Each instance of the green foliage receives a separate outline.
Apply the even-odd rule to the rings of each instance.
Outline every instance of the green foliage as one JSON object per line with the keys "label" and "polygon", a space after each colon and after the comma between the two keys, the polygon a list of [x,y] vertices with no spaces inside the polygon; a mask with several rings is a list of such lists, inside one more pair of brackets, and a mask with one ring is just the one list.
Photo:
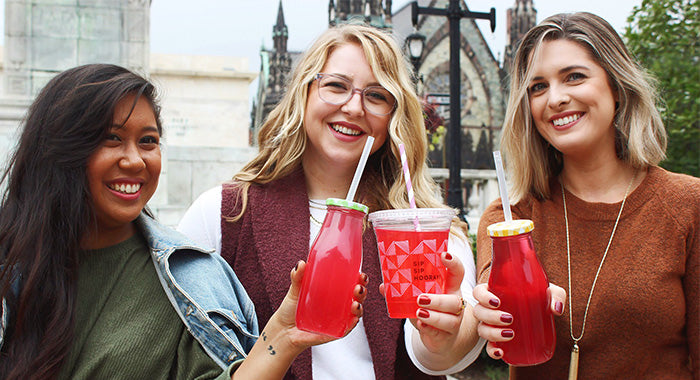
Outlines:
{"label": "green foliage", "polygon": [[658,85],[663,102],[659,106],[669,137],[667,159],[660,165],[672,171],[684,173],[700,177],[700,0],[643,0],[640,7],[634,7],[633,12],[627,20],[629,24],[624,35],[629,49],[634,55],[659,81]]}

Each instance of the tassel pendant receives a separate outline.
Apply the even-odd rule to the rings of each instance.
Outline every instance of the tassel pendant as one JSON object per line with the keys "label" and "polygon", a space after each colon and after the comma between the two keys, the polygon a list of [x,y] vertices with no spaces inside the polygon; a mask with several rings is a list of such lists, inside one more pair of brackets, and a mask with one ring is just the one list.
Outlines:
{"label": "tassel pendant", "polygon": [[579,349],[578,345],[575,342],[571,352],[571,358],[570,363],[568,380],[577,380],[578,372]]}

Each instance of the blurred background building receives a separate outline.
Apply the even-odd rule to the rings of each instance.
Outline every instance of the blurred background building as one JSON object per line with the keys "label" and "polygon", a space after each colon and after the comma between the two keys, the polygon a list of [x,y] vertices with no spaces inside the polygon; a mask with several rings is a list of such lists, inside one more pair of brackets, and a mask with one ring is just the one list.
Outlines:
{"label": "blurred background building", "polygon": [[[150,53],[150,0],[5,0],[5,40],[0,59],[0,155],[6,157],[13,147],[21,120],[32,99],[50,78],[58,72],[77,65],[98,62],[119,64],[150,77],[161,88],[162,112],[166,133],[163,143],[163,172],[158,190],[150,205],[165,224],[175,225],[191,202],[205,190],[228,179],[256,154],[255,137],[266,116],[280,99],[285,90],[286,82],[301,52],[287,50],[289,34],[281,0],[277,9],[270,49],[260,48],[261,66],[259,72],[250,72],[247,58],[239,57],[165,55]],[[517,0],[507,14],[507,44],[504,57],[494,57],[474,20],[465,19],[460,22],[462,155],[461,159],[465,213],[473,229],[487,203],[497,196],[491,153],[497,145],[507,97],[507,71],[519,39],[535,22],[536,13],[531,0]],[[433,109],[436,122],[447,127],[449,106],[444,104],[444,95],[449,93],[449,55],[448,20],[443,17],[419,16],[417,27],[412,26],[410,4],[392,12],[392,0],[330,0],[328,6],[328,26],[346,22],[362,22],[391,31],[401,46],[406,46],[406,37],[416,33],[424,36],[425,45],[421,56],[411,61],[417,80],[417,89],[428,108]],[[441,182],[446,179],[444,138],[433,124],[433,131],[425,131],[434,142],[430,158],[433,176]],[[446,7],[448,0],[419,0],[419,6]],[[257,77],[259,86],[253,99],[249,99],[249,87]],[[468,2],[462,0],[462,9],[468,9]]]}

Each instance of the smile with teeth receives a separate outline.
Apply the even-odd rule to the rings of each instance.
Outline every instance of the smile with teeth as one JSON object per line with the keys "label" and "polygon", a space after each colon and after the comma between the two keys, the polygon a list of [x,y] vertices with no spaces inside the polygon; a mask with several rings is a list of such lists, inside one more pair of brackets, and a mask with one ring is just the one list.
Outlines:
{"label": "smile with teeth", "polygon": [[553,120],[552,123],[556,126],[562,126],[573,122],[577,120],[581,117],[581,114],[576,114],[570,115],[565,117]]}
{"label": "smile with teeth", "polygon": [[335,131],[346,135],[355,136],[362,134],[362,132],[358,130],[353,129],[338,125],[334,124],[330,124],[330,127]]}
{"label": "smile with teeth", "polygon": [[119,192],[128,194],[132,194],[137,192],[140,190],[141,184],[109,184],[108,187],[113,190]]}

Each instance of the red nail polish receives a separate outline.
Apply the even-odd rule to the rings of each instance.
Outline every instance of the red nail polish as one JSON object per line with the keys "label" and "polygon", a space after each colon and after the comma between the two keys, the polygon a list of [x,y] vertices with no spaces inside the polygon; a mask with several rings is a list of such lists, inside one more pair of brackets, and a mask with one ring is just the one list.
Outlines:
{"label": "red nail polish", "polygon": [[493,298],[489,300],[489,304],[494,307],[498,307],[500,303],[499,299]]}
{"label": "red nail polish", "polygon": [[506,338],[510,338],[514,336],[514,332],[513,330],[505,329],[507,330],[502,330],[501,335]]}
{"label": "red nail polish", "polygon": [[366,283],[368,283],[368,275],[363,273],[363,281]]}
{"label": "red nail polish", "polygon": [[365,289],[362,285],[359,291],[359,294],[363,294],[364,293],[364,289]]}
{"label": "red nail polish", "polygon": [[452,255],[448,252],[446,252],[445,255],[445,259],[447,260],[451,260],[453,259]]}
{"label": "red nail polish", "polygon": [[513,318],[511,315],[507,314],[503,314],[500,316],[500,320],[505,323],[512,323],[513,319]]}
{"label": "red nail polish", "polygon": [[299,265],[299,261],[295,264],[294,271],[296,271],[297,270]]}
{"label": "red nail polish", "polygon": [[555,301],[555,309],[558,314],[562,314],[563,312],[563,303],[561,301],[557,301],[556,303]]}
{"label": "red nail polish", "polygon": [[428,305],[431,303],[431,299],[428,296],[422,295],[418,297],[418,304],[421,305]]}
{"label": "red nail polish", "polygon": [[500,350],[495,350],[494,352],[494,356],[495,356],[500,358],[502,355],[502,351]]}
{"label": "red nail polish", "polygon": [[421,318],[429,318],[430,315],[428,311],[424,309],[419,309],[417,315]]}

